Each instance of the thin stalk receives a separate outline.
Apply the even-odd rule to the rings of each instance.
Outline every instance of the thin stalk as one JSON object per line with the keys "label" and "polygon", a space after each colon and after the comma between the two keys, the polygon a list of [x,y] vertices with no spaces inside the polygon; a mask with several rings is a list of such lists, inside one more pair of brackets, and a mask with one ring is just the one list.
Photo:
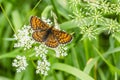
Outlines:
{"label": "thin stalk", "polygon": [[89,59],[88,46],[88,44],[87,39],[84,39],[83,44],[84,42],[84,47],[85,51],[86,61]]}
{"label": "thin stalk", "polygon": [[28,13],[24,21],[22,26],[21,27],[25,24],[26,21],[33,11],[34,11],[41,1],[42,0],[39,0],[32,10]]}
{"label": "thin stalk", "polygon": [[10,25],[10,26],[14,32],[15,34],[16,32],[13,26],[6,13],[4,9],[0,3],[0,6],[5,17]]}
{"label": "thin stalk", "polygon": [[59,15],[56,7],[54,1],[56,0],[51,0],[51,2],[56,13],[56,14],[60,21],[61,23],[61,19]]}
{"label": "thin stalk", "polygon": [[72,54],[73,62],[75,67],[80,68],[79,65],[78,59],[77,58],[77,54],[74,47],[72,47]]}

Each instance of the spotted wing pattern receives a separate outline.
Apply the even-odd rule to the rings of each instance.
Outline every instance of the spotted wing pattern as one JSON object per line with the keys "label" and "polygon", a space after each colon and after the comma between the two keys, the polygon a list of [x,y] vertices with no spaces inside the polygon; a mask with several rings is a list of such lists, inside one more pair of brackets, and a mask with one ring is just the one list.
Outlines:
{"label": "spotted wing pattern", "polygon": [[56,29],[53,27],[49,27],[49,25],[41,20],[37,17],[36,16],[32,16],[30,21],[31,25],[31,26],[34,31],[32,35],[33,39],[39,42],[44,42],[46,46],[53,48],[55,48],[60,44],[64,44],[70,42],[72,40],[72,36],[67,33],[63,31],[61,31],[57,29]]}
{"label": "spotted wing pattern", "polygon": [[45,44],[46,45],[49,47],[54,48],[58,46],[59,44],[57,40],[53,35],[54,34],[49,34],[48,38],[46,39]]}
{"label": "spotted wing pattern", "polygon": [[44,42],[45,41],[44,38],[46,34],[46,31],[36,31],[34,32],[33,32],[32,36],[34,40],[38,41],[39,42]]}
{"label": "spotted wing pattern", "polygon": [[63,31],[60,31],[54,28],[52,31],[53,31],[53,34],[56,38],[60,44],[64,44],[70,42],[72,40],[72,36],[69,34]]}
{"label": "spotted wing pattern", "polygon": [[41,30],[45,30],[49,28],[49,25],[42,21],[42,20],[35,16],[32,16],[30,20],[31,26],[33,30],[39,30],[37,29]]}

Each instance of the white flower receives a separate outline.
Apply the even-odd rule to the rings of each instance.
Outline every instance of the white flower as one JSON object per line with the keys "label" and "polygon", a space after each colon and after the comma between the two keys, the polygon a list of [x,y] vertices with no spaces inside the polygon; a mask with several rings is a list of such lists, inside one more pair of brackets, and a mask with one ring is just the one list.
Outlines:
{"label": "white flower", "polygon": [[18,33],[14,35],[16,40],[17,40],[17,43],[14,44],[14,47],[24,47],[24,50],[29,49],[31,48],[33,43],[35,43],[35,42],[30,35],[31,35],[32,31],[30,26],[25,26],[24,24],[24,27],[20,30],[18,30]]}
{"label": "white flower", "polygon": [[17,72],[21,72],[22,70],[26,70],[24,69],[26,68],[28,64],[27,65],[26,57],[24,56],[19,56],[19,55],[16,57],[17,58],[13,60],[12,66],[16,67],[17,69],[16,68]]}
{"label": "white flower", "polygon": [[45,75],[45,76],[48,75],[48,71],[50,68],[49,69],[50,64],[46,59],[42,61],[40,60],[38,60],[37,65],[38,63],[37,67],[36,72],[38,75],[39,73]]}
{"label": "white flower", "polygon": [[66,46],[62,44],[57,47],[55,48],[54,49],[56,53],[56,57],[62,57],[60,56],[64,57],[62,56],[67,56],[67,47],[64,47]]}
{"label": "white flower", "polygon": [[44,44],[40,44],[39,46],[34,48],[34,49],[36,53],[36,57],[40,56],[42,59],[46,59],[46,55],[48,51],[45,45]]}
{"label": "white flower", "polygon": [[50,19],[45,19],[47,18],[42,17],[42,20],[49,25],[52,25],[52,23]]}

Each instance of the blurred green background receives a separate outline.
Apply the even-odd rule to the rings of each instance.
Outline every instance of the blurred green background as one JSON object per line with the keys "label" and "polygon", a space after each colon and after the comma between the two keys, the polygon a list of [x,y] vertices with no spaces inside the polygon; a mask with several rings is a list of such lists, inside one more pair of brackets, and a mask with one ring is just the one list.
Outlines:
{"label": "blurred green background", "polygon": [[[40,0],[42,1],[36,0],[0,0],[0,80],[81,80],[115,80],[119,80],[120,78],[120,25],[120,4],[119,0]],[[22,28],[24,24],[25,25],[30,25],[29,20],[32,15],[35,15],[39,17],[43,17],[51,19],[53,22],[53,18],[56,14],[57,19],[56,19],[61,29],[73,35],[73,40],[68,46],[69,48],[67,52],[68,52],[68,56],[67,56],[63,58],[56,58],[50,55],[47,56],[49,56],[49,60],[52,65],[47,77],[43,77],[42,75],[38,75],[35,73],[35,69],[32,63],[32,61],[29,61],[29,65],[27,69],[24,71],[20,73],[16,73],[16,69],[12,67],[12,60],[17,56],[15,55],[26,53],[25,51],[20,48],[14,48],[14,43],[16,42],[13,35],[17,32],[17,30]],[[74,71],[73,67],[74,68],[79,72]],[[64,64],[57,64],[58,62]],[[68,67],[72,65],[72,68]],[[55,15],[51,15],[51,14],[55,14]],[[28,53],[32,53],[32,50],[31,52]],[[83,74],[85,73],[86,75]]]}

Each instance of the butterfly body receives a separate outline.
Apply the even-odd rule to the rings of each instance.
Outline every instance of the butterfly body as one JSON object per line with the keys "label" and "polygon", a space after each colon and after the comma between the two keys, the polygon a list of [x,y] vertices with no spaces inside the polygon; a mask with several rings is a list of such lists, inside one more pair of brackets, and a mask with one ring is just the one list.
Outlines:
{"label": "butterfly body", "polygon": [[43,37],[42,41],[46,41],[49,36],[49,35],[53,35],[52,31],[51,31],[53,27],[48,28],[50,29],[44,30],[43,30],[45,33]]}
{"label": "butterfly body", "polygon": [[42,21],[42,20],[35,16],[32,16],[30,21],[31,25],[31,26],[34,31],[32,35],[33,39],[39,42],[44,42],[46,46],[47,44],[48,47],[55,48],[60,44],[64,44],[70,42],[72,40],[72,36],[63,31],[61,31],[57,29],[56,30],[53,26],[51,27],[46,23]]}

